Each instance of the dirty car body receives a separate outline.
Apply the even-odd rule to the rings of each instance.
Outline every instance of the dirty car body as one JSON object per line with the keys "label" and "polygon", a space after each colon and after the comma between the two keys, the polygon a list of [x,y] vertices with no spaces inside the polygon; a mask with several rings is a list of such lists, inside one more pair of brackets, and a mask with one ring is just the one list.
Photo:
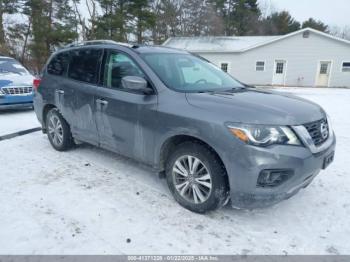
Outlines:
{"label": "dirty car body", "polygon": [[[304,99],[275,92],[248,87],[235,80],[229,80],[214,70],[220,70],[212,65],[208,67],[187,52],[163,47],[131,47],[107,43],[105,44],[92,44],[64,49],[53,55],[49,61],[34,99],[35,111],[44,131],[47,132],[46,114],[52,108],[57,108],[70,127],[71,133],[75,140],[86,142],[118,153],[149,165],[161,172],[165,170],[169,156],[182,141],[195,141],[206,146],[216,155],[224,169],[231,202],[235,208],[254,208],[268,206],[290,197],[309,184],[321,170],[327,167],[333,159],[336,141],[328,116],[320,106]],[[151,93],[123,88],[110,88],[108,74],[112,75],[112,81],[120,81],[119,77],[114,80],[113,75],[121,74],[108,69],[110,54],[122,54],[122,57],[113,57],[116,62],[123,63],[127,60],[137,66],[139,72],[129,71],[129,75],[141,77],[146,80]],[[92,79],[84,79],[68,67],[75,66],[74,56],[77,52],[86,52],[98,57],[96,66],[96,77]],[[221,83],[227,80],[231,84],[223,87],[206,79],[198,79],[197,75],[202,71],[209,70],[205,75],[211,74],[211,66]],[[63,67],[59,67],[59,74],[50,69],[54,59],[59,58],[61,62],[67,60]],[[184,81],[191,82],[192,77],[196,83],[179,86],[179,82]],[[173,76],[182,74],[189,79],[177,79]]]}

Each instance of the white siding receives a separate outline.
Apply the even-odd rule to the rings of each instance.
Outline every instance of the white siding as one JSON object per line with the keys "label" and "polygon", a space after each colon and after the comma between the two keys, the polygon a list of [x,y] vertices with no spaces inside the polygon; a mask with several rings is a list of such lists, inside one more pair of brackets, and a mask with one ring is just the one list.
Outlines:
{"label": "white siding", "polygon": [[[219,66],[221,62],[230,62],[230,73],[235,77],[243,82],[250,84],[263,85],[270,85],[272,81],[275,60],[287,60],[286,83],[287,86],[315,86],[319,63],[321,61],[332,61],[332,65],[330,79],[330,86],[339,87],[350,87],[350,72],[342,72],[342,62],[350,62],[350,45],[321,35],[310,32],[309,38],[303,38],[301,33],[273,43],[253,49],[243,53],[198,53]],[[255,71],[257,61],[265,61],[265,71],[259,72]]]}

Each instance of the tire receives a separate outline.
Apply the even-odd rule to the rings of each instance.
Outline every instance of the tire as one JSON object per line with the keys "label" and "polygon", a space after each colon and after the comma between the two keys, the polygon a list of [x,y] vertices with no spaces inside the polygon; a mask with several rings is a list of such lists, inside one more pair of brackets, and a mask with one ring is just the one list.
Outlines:
{"label": "tire", "polygon": [[[204,213],[218,208],[224,205],[227,201],[229,191],[228,188],[227,175],[224,167],[216,154],[207,147],[197,142],[186,142],[177,146],[175,150],[171,154],[166,162],[166,175],[169,188],[175,199],[180,205],[189,210],[198,213]],[[192,166],[191,170],[188,166]]]}
{"label": "tire", "polygon": [[52,147],[58,151],[65,151],[73,147],[74,144],[69,125],[68,124],[59,112],[57,108],[53,108],[47,113],[46,118],[46,125],[47,135]]}

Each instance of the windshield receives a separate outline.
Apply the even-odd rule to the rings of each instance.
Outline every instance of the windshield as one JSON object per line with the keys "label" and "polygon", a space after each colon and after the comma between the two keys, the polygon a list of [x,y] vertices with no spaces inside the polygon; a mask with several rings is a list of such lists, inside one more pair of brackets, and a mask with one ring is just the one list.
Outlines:
{"label": "windshield", "polygon": [[182,92],[199,92],[216,91],[234,89],[239,89],[245,86],[214,65],[206,61],[205,60],[189,54],[179,54],[157,53],[152,54],[143,54],[141,55],[146,62],[155,72],[167,87]]}
{"label": "windshield", "polygon": [[0,74],[8,73],[23,74],[28,74],[28,72],[20,63],[15,60],[11,58],[0,58]]}

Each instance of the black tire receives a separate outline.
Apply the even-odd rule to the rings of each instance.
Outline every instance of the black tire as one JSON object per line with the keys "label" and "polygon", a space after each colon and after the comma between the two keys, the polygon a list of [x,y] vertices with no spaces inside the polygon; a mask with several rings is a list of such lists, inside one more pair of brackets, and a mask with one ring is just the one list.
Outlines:
{"label": "black tire", "polygon": [[[46,129],[48,138],[52,147],[58,151],[65,151],[73,147],[74,143],[74,141],[68,124],[59,112],[57,108],[53,108],[47,113],[46,118]],[[60,139],[58,140],[55,139],[53,133],[49,131],[52,130],[52,124],[51,120],[53,119],[58,121],[61,125],[60,131],[59,132],[61,135]],[[59,143],[56,142],[59,141]]]}
{"label": "black tire", "polygon": [[[169,188],[175,199],[180,205],[189,210],[198,213],[204,213],[218,208],[222,206],[227,202],[229,190],[226,171],[218,156],[211,150],[208,147],[197,142],[184,142],[176,147],[169,157],[166,163],[166,175]],[[188,196],[182,196],[176,187],[176,182],[178,186],[183,182],[179,182],[176,177],[180,177],[177,172],[174,172],[173,169],[178,160],[183,161],[187,156],[191,156],[196,159],[200,160],[201,164],[208,170],[208,174],[210,174],[211,179],[209,181],[211,185],[210,192],[206,195],[206,200],[200,203],[194,203],[190,198],[192,185],[187,187]],[[199,198],[194,196],[195,191],[192,187],[192,198],[197,198],[197,202]],[[192,183],[197,183],[201,187],[203,187],[196,182],[194,182],[192,177]],[[188,180],[187,176],[183,181]],[[202,189],[200,193],[203,193]]]}

